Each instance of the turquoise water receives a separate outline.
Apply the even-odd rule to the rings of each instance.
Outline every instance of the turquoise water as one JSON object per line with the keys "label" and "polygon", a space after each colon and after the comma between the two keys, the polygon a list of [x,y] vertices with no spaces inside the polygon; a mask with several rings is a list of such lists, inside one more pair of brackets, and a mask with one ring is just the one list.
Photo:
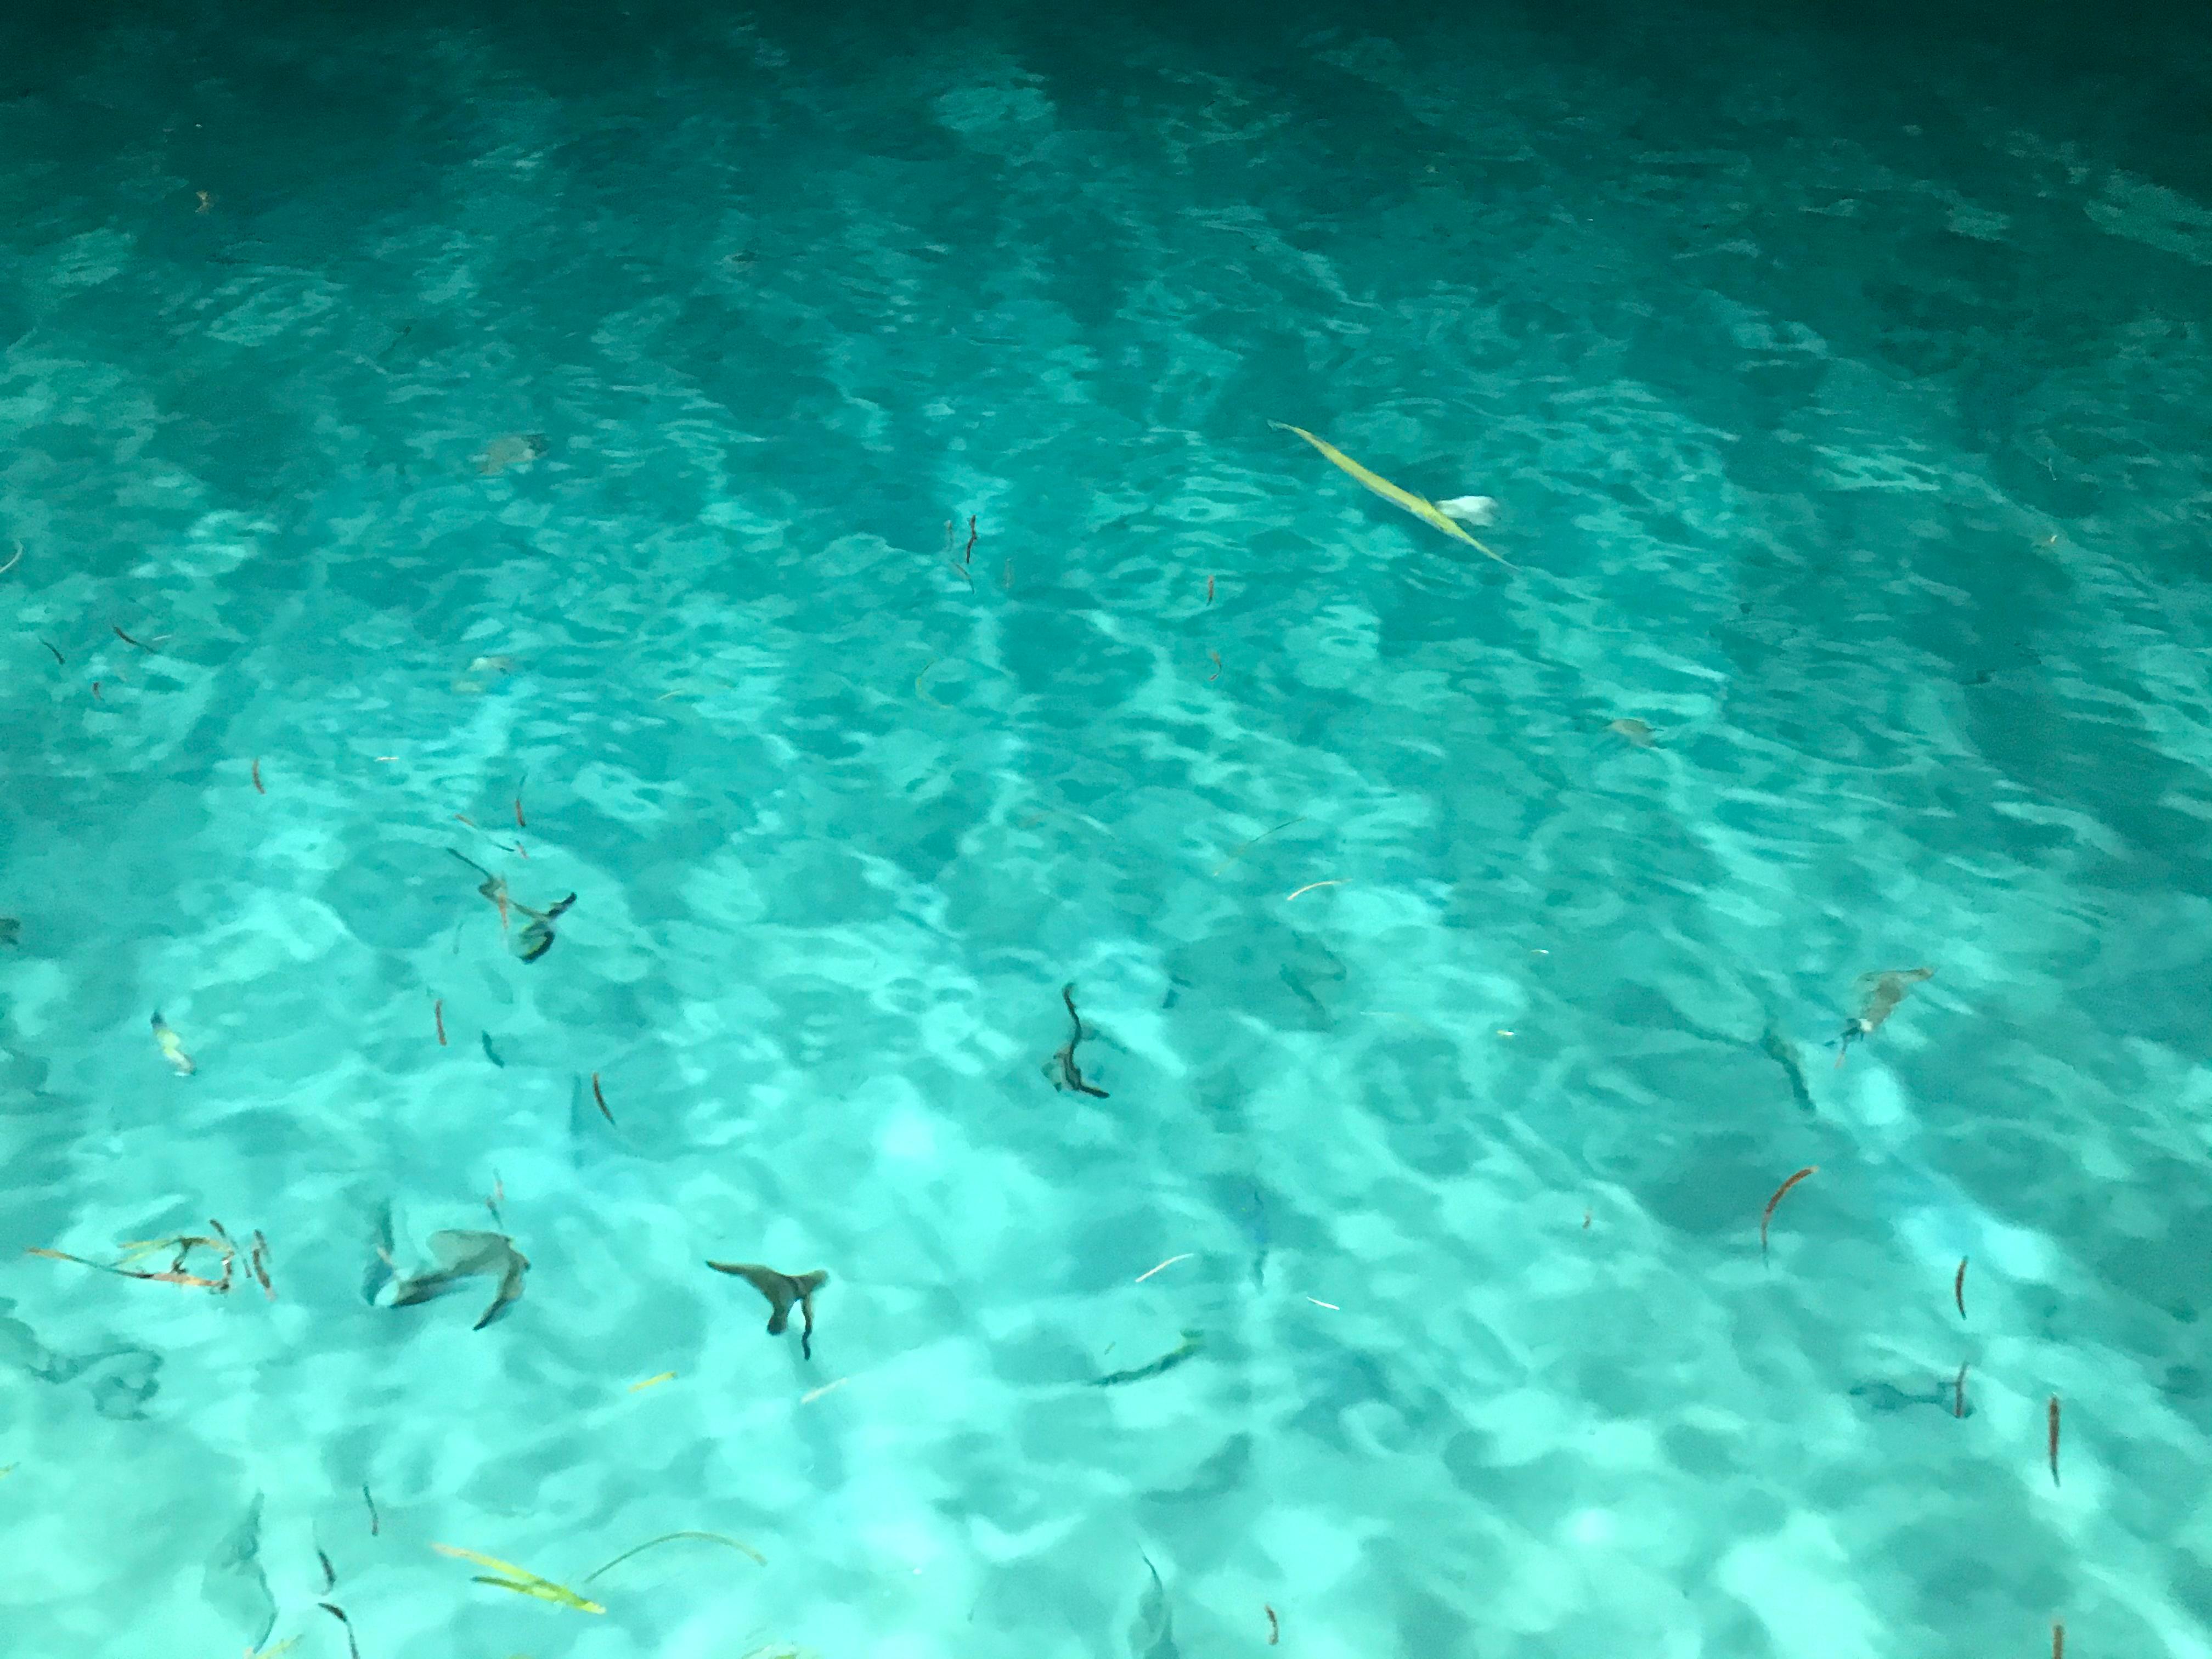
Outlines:
{"label": "turquoise water", "polygon": [[[0,80],[0,552],[8,641],[0,860],[0,1130],[8,1242],[152,1273],[216,1217],[240,1244],[227,1292],[18,1255],[0,1291],[0,1649],[11,1655],[419,1656],[1226,1655],[1358,1656],[2024,1656],[2212,1653],[2212,1359],[2203,1330],[2212,1157],[2212,684],[2207,538],[2212,222],[2204,36],[1986,16],[1622,19],[1530,6],[1435,21],[1297,8],[1124,16],[388,9],[339,27],[238,6],[12,29]],[[529,1261],[520,1297],[479,1331],[496,1278],[404,1306],[443,1230],[505,1234]],[[1494,560],[1376,496],[1274,422],[1306,428],[1422,497],[1495,496]],[[708,1260],[824,1270],[809,1358],[757,1291]],[[501,1589],[434,1543],[499,1557],[596,1599],[599,1614]],[[1836,1066],[1869,972],[1933,968]],[[526,914],[574,892],[550,951],[522,961]]]}

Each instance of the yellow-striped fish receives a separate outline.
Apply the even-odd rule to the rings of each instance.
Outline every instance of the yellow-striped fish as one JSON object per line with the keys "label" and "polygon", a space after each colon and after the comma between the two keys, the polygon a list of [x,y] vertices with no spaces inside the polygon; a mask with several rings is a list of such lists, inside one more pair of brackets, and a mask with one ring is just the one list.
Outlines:
{"label": "yellow-striped fish", "polygon": [[190,1076],[196,1071],[196,1064],[185,1048],[178,1034],[167,1024],[157,1010],[151,1017],[151,1030],[153,1037],[165,1059],[180,1076]]}
{"label": "yellow-striped fish", "polygon": [[1450,536],[1473,546],[1491,557],[1504,563],[1503,557],[1469,533],[1433,502],[1403,489],[1369,470],[1314,434],[1295,425],[1277,422],[1269,422],[1274,428],[1291,431],[1308,442],[1328,460],[1365,488]]}
{"label": "yellow-striped fish", "polygon": [[546,1579],[516,1565],[463,1547],[435,1543],[431,1547],[442,1553],[492,1568],[502,1576],[477,1575],[473,1580],[585,1613],[604,1614],[606,1608],[565,1586]]}

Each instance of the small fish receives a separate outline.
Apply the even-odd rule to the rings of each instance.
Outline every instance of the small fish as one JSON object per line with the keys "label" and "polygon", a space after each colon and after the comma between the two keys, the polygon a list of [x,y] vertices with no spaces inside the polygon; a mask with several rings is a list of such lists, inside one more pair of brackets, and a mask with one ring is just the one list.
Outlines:
{"label": "small fish", "polygon": [[334,1604],[325,1601],[316,1603],[323,1610],[337,1619],[345,1630],[350,1659],[360,1659],[358,1645],[349,1618],[342,1608]]}
{"label": "small fish", "polygon": [[495,1051],[489,1031],[483,1031],[481,1036],[481,1045],[485,1056],[495,1067],[503,1068],[505,1064]]}
{"label": "small fish", "polygon": [[1652,727],[1640,720],[1625,717],[1609,722],[1607,730],[1621,737],[1635,747],[1645,748],[1654,746],[1656,738]]}
{"label": "small fish", "polygon": [[1073,983],[1063,987],[1063,1000],[1073,1027],[1069,1041],[1051,1057],[1043,1068],[1045,1074],[1060,1091],[1073,1091],[1103,1099],[1110,1097],[1108,1092],[1085,1081],[1074,1058],[1074,1048],[1087,1034],[1073,1000]]}
{"label": "small fish", "polygon": [[451,681],[451,689],[458,693],[472,694],[483,691],[491,679],[513,673],[517,666],[514,659],[505,655],[488,655],[475,658]]}
{"label": "small fish", "polygon": [[410,1306],[441,1297],[468,1279],[496,1276],[499,1280],[495,1297],[471,1328],[481,1331],[523,1294],[525,1276],[531,1264],[503,1234],[486,1231],[447,1231],[433,1233],[426,1243],[438,1264],[434,1268],[398,1279],[391,1306]]}
{"label": "small fish", "polygon": [[576,902],[577,895],[573,892],[544,911],[536,911],[517,902],[514,908],[532,917],[533,921],[517,935],[514,944],[515,953],[526,963],[534,963],[549,951],[556,941],[555,923]]}
{"label": "small fish", "polygon": [[1483,527],[1494,524],[1498,517],[1500,505],[1495,498],[1476,495],[1438,501],[1436,504],[1439,511],[1463,524]]}
{"label": "small fish", "polygon": [[1457,539],[1503,562],[1502,556],[1469,534],[1460,524],[1436,504],[1388,481],[1350,458],[1323,440],[1301,428],[1279,422],[1269,422],[1277,429],[1288,430],[1301,437],[1334,465],[1367,489]]}
{"label": "small fish", "polygon": [[161,1012],[157,1011],[151,1017],[152,1036],[164,1058],[180,1076],[191,1076],[196,1072],[196,1064],[185,1048],[177,1033],[167,1024]]}
{"label": "small fish", "polygon": [[1801,1109],[1809,1114],[1816,1111],[1796,1044],[1771,1023],[1762,1035],[1759,1044],[1762,1052],[1778,1064],[1784,1072],[1793,1100]]}
{"label": "small fish", "polygon": [[1111,1387],[1158,1376],[1182,1364],[1202,1350],[1205,1342],[1201,1333],[1187,1330],[1182,1334],[1182,1341],[1176,1348],[1141,1367],[1114,1372],[1093,1380],[1091,1386]]}
{"label": "small fish", "polygon": [[473,459],[479,474],[489,477],[496,476],[510,467],[525,467],[547,453],[550,447],[547,438],[540,434],[517,434],[502,435],[491,441]]}
{"label": "small fish", "polygon": [[364,1273],[362,1287],[362,1299],[374,1307],[384,1288],[392,1281],[396,1269],[391,1206],[388,1201],[380,1206],[372,1221],[372,1255]]}
{"label": "small fish", "polygon": [[802,1357],[811,1359],[811,1338],[813,1327],[812,1297],[830,1279],[825,1270],[817,1270],[797,1276],[787,1275],[758,1264],[729,1263],[710,1261],[707,1264],[715,1271],[744,1278],[769,1300],[772,1312],[766,1328],[768,1334],[781,1335],[787,1328],[789,1313],[795,1302],[803,1315]]}
{"label": "small fish", "polygon": [[1852,1043],[1864,1040],[1880,1028],[1905,997],[1911,985],[1931,978],[1935,969],[1924,967],[1907,969],[1875,972],[1860,975],[1856,984],[1864,988],[1864,998],[1859,1012],[1846,1023],[1837,1041],[1838,1054],[1834,1067],[1842,1069]]}

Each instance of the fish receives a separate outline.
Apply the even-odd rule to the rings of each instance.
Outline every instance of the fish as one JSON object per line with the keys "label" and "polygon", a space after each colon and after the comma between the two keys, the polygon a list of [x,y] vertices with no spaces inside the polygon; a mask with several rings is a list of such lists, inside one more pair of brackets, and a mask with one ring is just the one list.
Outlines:
{"label": "fish", "polygon": [[1932,977],[1934,969],[1924,967],[1899,970],[1887,970],[1861,975],[1856,983],[1864,988],[1864,998],[1859,1012],[1846,1022],[1836,1042],[1838,1052],[1835,1067],[1843,1067],[1851,1044],[1871,1036],[1887,1019],[1907,994],[1911,986]]}
{"label": "fish", "polygon": [[1463,524],[1486,526],[1496,522],[1500,505],[1496,499],[1486,495],[1474,495],[1438,501],[1435,503],[1438,509],[1448,516]]}
{"label": "fish", "polygon": [[543,434],[509,434],[493,439],[473,459],[479,474],[489,477],[496,476],[510,467],[525,467],[547,453],[550,445]]}
{"label": "fish", "polygon": [[277,1607],[259,1559],[264,1498],[257,1494],[242,1520],[218,1541],[204,1568],[202,1587],[204,1598],[220,1613],[252,1634],[250,1646],[257,1650],[267,1643],[277,1618]]}
{"label": "fish", "polygon": [[517,935],[514,944],[515,953],[526,963],[534,963],[548,952],[556,941],[555,923],[576,901],[577,895],[573,892],[544,911],[537,911],[518,903],[514,907],[534,920]]}
{"label": "fish", "polygon": [[1044,1065],[1044,1073],[1061,1092],[1074,1091],[1101,1099],[1109,1098],[1108,1092],[1085,1081],[1074,1059],[1075,1047],[1088,1034],[1075,1008],[1072,982],[1063,987],[1063,1000],[1073,1027],[1069,1041]]}
{"label": "fish", "polygon": [[1815,1110],[1796,1044],[1771,1023],[1763,1033],[1759,1043],[1760,1050],[1782,1066],[1787,1079],[1793,1100],[1801,1109],[1809,1114]]}
{"label": "fish", "polygon": [[15,946],[19,945],[22,924],[20,920],[11,917],[0,917],[0,946]]}
{"label": "fish", "polygon": [[179,1076],[191,1076],[196,1072],[196,1064],[183,1045],[177,1033],[167,1023],[160,1011],[155,1011],[151,1018],[152,1036],[164,1058]]}
{"label": "fish", "polygon": [[503,1234],[473,1231],[445,1231],[431,1234],[426,1243],[438,1265],[434,1268],[398,1279],[391,1306],[410,1306],[441,1297],[466,1279],[495,1276],[499,1279],[494,1299],[471,1328],[483,1330],[523,1294],[525,1276],[531,1264]]}
{"label": "fish", "polygon": [[500,1057],[494,1048],[488,1030],[482,1033],[482,1048],[487,1059],[496,1067],[504,1069],[505,1062]]}
{"label": "fish", "polygon": [[1182,1364],[1202,1350],[1205,1339],[1200,1332],[1187,1330],[1182,1333],[1182,1340],[1177,1347],[1144,1366],[1114,1372],[1092,1380],[1091,1386],[1104,1388],[1123,1384],[1158,1376]]}
{"label": "fish", "polygon": [[1369,470],[1314,434],[1295,425],[1271,421],[1270,425],[1277,429],[1288,430],[1301,437],[1334,465],[1367,489],[1438,529],[1503,563],[1504,557],[1468,533],[1459,523],[1434,502],[1404,489]]}
{"label": "fish", "polygon": [[372,1221],[372,1255],[363,1277],[362,1291],[364,1302],[374,1306],[384,1288],[392,1281],[395,1272],[394,1240],[390,1203],[380,1204]]}
{"label": "fish", "polygon": [[795,1276],[787,1275],[761,1265],[709,1261],[706,1264],[715,1271],[744,1278],[769,1300],[772,1312],[765,1330],[769,1335],[781,1335],[787,1328],[789,1313],[795,1302],[803,1315],[802,1357],[811,1359],[811,1338],[813,1327],[812,1296],[829,1281],[829,1274],[822,1269]]}
{"label": "fish", "polygon": [[1141,1596],[1128,1638],[1133,1659],[1177,1659],[1178,1651],[1173,1637],[1171,1613],[1163,1581],[1148,1557],[1141,1556],[1149,1574],[1149,1583]]}
{"label": "fish", "polygon": [[1653,729],[1640,719],[1623,718],[1608,722],[1607,730],[1621,737],[1634,746],[1647,748],[1654,745],[1656,738]]}
{"label": "fish", "polygon": [[475,658],[451,681],[451,689],[458,693],[471,694],[483,691],[489,679],[514,672],[516,666],[514,659],[505,655],[488,655]]}

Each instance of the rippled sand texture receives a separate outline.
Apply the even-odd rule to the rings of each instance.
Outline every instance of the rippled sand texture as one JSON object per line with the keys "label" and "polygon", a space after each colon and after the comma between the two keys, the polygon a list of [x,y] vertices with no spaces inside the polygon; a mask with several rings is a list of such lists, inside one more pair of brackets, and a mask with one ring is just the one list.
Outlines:
{"label": "rippled sand texture", "polygon": [[[131,1277],[18,1255],[0,1276],[0,1647],[32,1659],[297,1651],[378,1659],[1237,1654],[1321,1659],[2040,1655],[2063,1616],[2077,1654],[2208,1654],[2208,1026],[2212,176],[2159,123],[2203,101],[2202,40],[1717,20],[1557,27],[1537,8],[1431,28],[1298,14],[918,24],[827,8],[757,25],[654,11],[385,12],[337,24],[240,7],[24,25],[0,73],[0,547],[7,659],[0,762],[0,1243],[115,1262],[127,1241],[263,1231],[275,1295]],[[528,1262],[520,1298],[475,1331],[511,1262],[421,1305],[378,1307],[445,1231],[506,1233]],[[1420,497],[1498,496],[1499,565],[1375,496],[1272,421],[1303,427]],[[825,1271],[809,1360],[753,1287],[708,1261]],[[517,1563],[605,1607],[597,1614],[482,1583],[440,1542]],[[1835,1068],[1863,973],[1934,968]],[[575,893],[539,961],[516,954],[529,915]],[[1073,985],[1086,1093],[1056,1090]],[[149,1028],[157,1008],[197,1070],[177,1075]],[[2064,1402],[2060,1485],[2045,1465],[2050,1396]]]}

